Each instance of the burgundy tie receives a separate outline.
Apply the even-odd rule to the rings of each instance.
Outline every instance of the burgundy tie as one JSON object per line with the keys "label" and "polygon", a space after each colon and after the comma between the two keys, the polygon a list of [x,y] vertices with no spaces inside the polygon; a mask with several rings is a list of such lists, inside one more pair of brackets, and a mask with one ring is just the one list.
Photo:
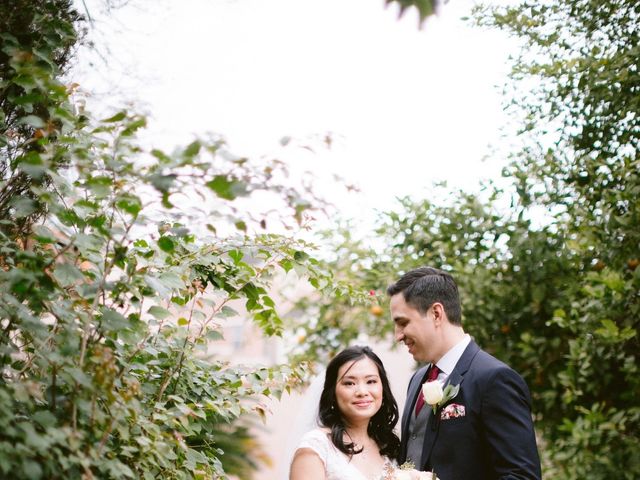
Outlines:
{"label": "burgundy tie", "polygon": [[[436,380],[440,372],[439,368],[435,365],[432,365],[428,372],[426,381],[429,382]],[[425,401],[422,389],[420,389],[419,395],[416,402],[415,409],[415,415],[417,416],[424,405]]]}

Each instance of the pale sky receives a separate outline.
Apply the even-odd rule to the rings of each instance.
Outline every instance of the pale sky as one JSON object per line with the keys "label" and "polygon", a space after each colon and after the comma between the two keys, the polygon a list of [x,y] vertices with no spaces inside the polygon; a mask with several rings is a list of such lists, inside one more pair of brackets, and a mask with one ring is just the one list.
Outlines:
{"label": "pale sky", "polygon": [[[136,0],[103,18],[95,1],[88,3],[97,25],[98,45],[109,45],[108,65],[98,61],[90,68],[85,54],[76,79],[86,90],[98,92],[91,100],[93,109],[114,108],[121,102],[113,92],[119,92],[151,117],[147,140],[167,149],[210,131],[224,135],[234,153],[251,156],[270,155],[286,160],[293,169],[310,170],[317,175],[320,193],[339,202],[344,215],[361,218],[392,205],[394,197],[408,195],[420,198],[430,195],[432,182],[446,180],[451,187],[476,189],[480,178],[497,178],[505,159],[482,160],[490,144],[499,142],[499,127],[505,123],[499,86],[506,78],[508,53],[515,47],[501,34],[467,26],[459,18],[469,13],[471,0],[451,0],[418,31],[414,11],[398,20],[396,6],[385,8],[382,0],[194,0],[147,2]],[[360,187],[363,195],[344,197],[330,179],[334,172]],[[315,155],[298,148],[281,149],[279,140],[286,135],[293,138],[292,143],[318,145]],[[334,140],[331,149],[321,148],[318,140],[330,131]]]}

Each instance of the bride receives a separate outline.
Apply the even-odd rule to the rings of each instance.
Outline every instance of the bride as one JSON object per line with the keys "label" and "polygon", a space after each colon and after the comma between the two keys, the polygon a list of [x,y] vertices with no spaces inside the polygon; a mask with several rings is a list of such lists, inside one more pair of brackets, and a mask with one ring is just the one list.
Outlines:
{"label": "bride", "polygon": [[[384,367],[380,359],[368,346],[354,346],[346,349],[333,358],[327,367],[323,390],[320,399],[318,416],[320,427],[312,430],[304,435],[296,450],[291,464],[289,480],[393,480],[400,442],[393,430],[398,420],[398,406],[392,394]],[[408,478],[419,478],[419,472],[413,470]]]}

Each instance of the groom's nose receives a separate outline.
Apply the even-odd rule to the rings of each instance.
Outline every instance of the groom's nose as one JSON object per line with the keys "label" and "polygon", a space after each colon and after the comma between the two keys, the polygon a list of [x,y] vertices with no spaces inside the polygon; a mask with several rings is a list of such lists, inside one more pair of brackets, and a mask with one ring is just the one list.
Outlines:
{"label": "groom's nose", "polygon": [[396,326],[395,325],[394,330],[395,338],[397,342],[401,342],[404,338],[404,334],[402,329],[400,327]]}

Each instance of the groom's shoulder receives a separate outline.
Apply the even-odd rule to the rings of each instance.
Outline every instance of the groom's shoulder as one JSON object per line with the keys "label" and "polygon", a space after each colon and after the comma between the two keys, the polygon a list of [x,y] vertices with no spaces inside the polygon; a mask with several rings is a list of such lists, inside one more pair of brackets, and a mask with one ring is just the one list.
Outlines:
{"label": "groom's shoulder", "polygon": [[510,392],[524,398],[530,399],[530,392],[526,383],[522,375],[507,364],[485,351],[481,349],[473,360],[470,370],[471,377],[469,380],[480,389],[485,391],[499,389],[503,392]]}
{"label": "groom's shoulder", "polygon": [[474,357],[472,364],[472,369],[477,369],[485,371],[500,371],[502,370],[514,372],[514,370],[507,364],[481,348]]}

